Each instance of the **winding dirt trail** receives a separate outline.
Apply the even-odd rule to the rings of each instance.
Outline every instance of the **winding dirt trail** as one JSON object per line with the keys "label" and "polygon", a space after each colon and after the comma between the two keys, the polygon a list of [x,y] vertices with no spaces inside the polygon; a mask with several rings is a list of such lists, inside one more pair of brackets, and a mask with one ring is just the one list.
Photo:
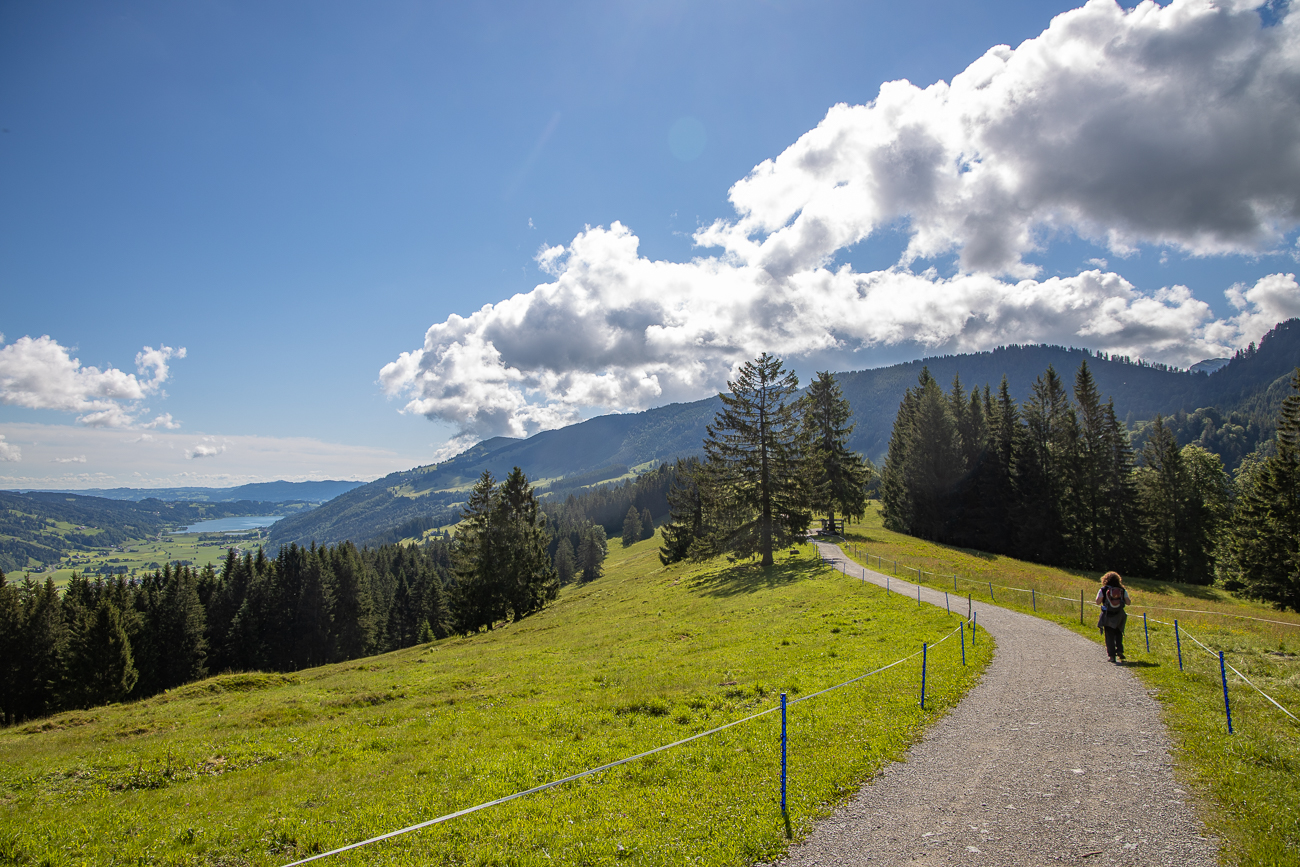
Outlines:
{"label": "winding dirt trail", "polygon": [[[979,684],[899,762],[887,768],[792,851],[780,865],[1040,865],[1066,863],[1209,867],[1218,863],[1218,844],[1206,832],[1173,774],[1168,737],[1157,704],[1134,673],[1109,663],[1101,646],[1052,623],[995,606],[976,603],[978,624],[994,636],[998,651]],[[848,561],[837,546],[818,542],[823,554],[849,575],[862,578],[863,568]],[[921,599],[943,606],[943,593],[922,587]],[[891,576],[892,587],[915,596],[916,586]],[[866,569],[865,579],[884,586],[886,576]]]}

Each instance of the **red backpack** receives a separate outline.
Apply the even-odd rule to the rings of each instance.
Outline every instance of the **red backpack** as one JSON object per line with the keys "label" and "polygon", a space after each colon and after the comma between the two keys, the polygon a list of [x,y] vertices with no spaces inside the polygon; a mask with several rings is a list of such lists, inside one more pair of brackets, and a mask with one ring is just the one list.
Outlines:
{"label": "red backpack", "polygon": [[1107,608],[1111,610],[1120,610],[1124,607],[1125,601],[1125,592],[1123,588],[1118,586],[1109,586],[1105,588],[1104,602]]}

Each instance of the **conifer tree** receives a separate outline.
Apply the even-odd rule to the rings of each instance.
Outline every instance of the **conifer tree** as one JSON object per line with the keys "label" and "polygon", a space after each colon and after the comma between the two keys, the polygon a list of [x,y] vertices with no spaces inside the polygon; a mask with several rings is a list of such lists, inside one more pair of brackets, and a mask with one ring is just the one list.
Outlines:
{"label": "conifer tree", "polygon": [[577,569],[576,557],[573,545],[567,535],[559,539],[554,561],[557,579],[562,586],[571,583],[574,579]]}
{"label": "conifer tree", "polygon": [[956,420],[953,416],[951,402],[943,393],[927,368],[923,368],[916,387],[908,390],[900,407],[886,460],[884,491],[884,506],[886,527],[932,540],[944,539],[953,527],[955,495],[965,470]]}
{"label": "conifer tree", "polygon": [[128,695],[134,687],[139,676],[133,661],[129,639],[122,625],[120,612],[107,596],[100,599],[84,631],[78,635],[73,648],[70,672],[76,686],[77,705],[87,707],[119,701]]}
{"label": "conifer tree", "polygon": [[47,715],[59,710],[68,645],[67,630],[61,613],[61,599],[51,577],[39,584],[27,575],[19,588],[20,614],[22,630],[18,643],[16,666],[19,675],[14,698],[15,715],[20,720]]}
{"label": "conifer tree", "polygon": [[711,469],[705,476],[712,496],[729,517],[712,528],[712,548],[747,556],[759,554],[762,565],[773,565],[773,549],[798,540],[807,530],[809,519],[805,481],[797,442],[798,432],[797,401],[792,398],[799,385],[795,373],[785,370],[780,359],[766,353],[742,366],[735,380],[728,382],[730,393],[719,395],[724,405],[708,428],[704,446]]}
{"label": "conifer tree", "polygon": [[350,542],[343,542],[329,551],[329,576],[331,580],[329,596],[331,604],[332,643],[337,659],[344,660],[359,658],[371,652],[375,637],[374,606],[365,566],[355,546]]}
{"label": "conifer tree", "polygon": [[0,570],[0,726],[7,725],[16,721],[15,703],[19,679],[18,660],[20,650],[19,643],[23,629],[18,589],[8,582],[4,574]]}
{"label": "conifer tree", "polygon": [[1280,608],[1300,612],[1300,367],[1291,379],[1291,392],[1284,400],[1277,424],[1274,453],[1251,471],[1249,484],[1243,486],[1229,543],[1232,550],[1233,579],[1249,596],[1273,603]]}
{"label": "conifer tree", "polygon": [[577,554],[578,565],[581,571],[581,580],[585,583],[596,580],[603,576],[603,564],[607,551],[607,542],[604,529],[599,525],[591,525],[583,535]]}
{"label": "conifer tree", "polygon": [[847,441],[853,430],[851,407],[833,376],[828,372],[820,372],[810,384],[804,398],[802,410],[804,455],[807,465],[810,508],[827,516],[829,522],[833,525],[837,516],[859,519],[866,513],[866,487],[871,477],[864,457],[848,448]]}
{"label": "conifer tree", "polygon": [[515,466],[502,484],[498,501],[498,514],[494,522],[498,532],[495,542],[499,550],[497,557],[497,579],[503,586],[502,592],[514,621],[536,612],[558,596],[558,583],[551,559],[546,551],[549,540],[546,530],[546,519],[540,508],[533,489],[522,470]]}
{"label": "conifer tree", "polygon": [[662,527],[662,542],[659,552],[661,563],[667,565],[680,561],[689,556],[692,545],[704,535],[704,523],[703,502],[699,480],[701,466],[697,459],[678,460],[674,467],[672,482],[668,493],[669,517]]}
{"label": "conifer tree", "polygon": [[623,523],[621,538],[623,547],[627,548],[641,539],[642,534],[641,519],[639,512],[634,505],[629,507]]}
{"label": "conifer tree", "polygon": [[1015,520],[1018,529],[1017,548],[1021,555],[1036,562],[1058,565],[1068,561],[1073,528],[1065,507],[1075,469],[1077,420],[1063,384],[1053,367],[1049,365],[1045,373],[1036,379],[1030,400],[1024,405],[1022,413],[1026,426],[1023,449],[1016,464],[1018,507]]}
{"label": "conifer tree", "polygon": [[640,517],[641,525],[641,540],[647,540],[654,537],[656,530],[651,512],[648,506],[642,509]]}
{"label": "conifer tree", "polygon": [[453,566],[456,578],[455,597],[459,629],[470,634],[485,627],[490,628],[495,621],[503,619],[507,611],[507,605],[496,577],[498,568],[496,560],[497,549],[494,544],[495,520],[500,514],[496,504],[499,498],[496,481],[488,470],[484,472],[472,490],[462,515],[463,519],[453,539]]}

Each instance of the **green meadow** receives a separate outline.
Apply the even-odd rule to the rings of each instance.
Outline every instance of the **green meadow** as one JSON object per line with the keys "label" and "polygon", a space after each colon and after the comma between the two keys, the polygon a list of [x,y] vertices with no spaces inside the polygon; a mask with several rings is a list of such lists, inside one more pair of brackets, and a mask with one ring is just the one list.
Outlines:
{"label": "green meadow", "polygon": [[[57,569],[51,569],[33,576],[42,581],[48,577],[53,578],[57,586],[63,587],[74,572],[85,572],[106,566],[119,568],[126,567],[128,575],[135,576],[158,569],[167,563],[185,562],[196,568],[211,564],[218,569],[230,548],[255,550],[258,544],[265,541],[265,533],[251,532],[244,535],[215,539],[209,534],[185,533],[135,540],[118,548],[87,549],[65,556]],[[17,579],[17,575],[9,575],[10,580]]]}
{"label": "green meadow", "polygon": [[796,700],[906,657],[901,665],[790,706],[788,814],[779,805],[780,720],[778,711],[589,777],[329,859],[326,864],[746,864],[778,855],[886,763],[895,758],[972,686],[994,650],[986,632],[962,661],[957,635],[930,650],[925,710],[920,707],[920,648],[953,633],[960,618],[845,577],[821,563],[810,545],[781,553],[774,568],[724,561],[661,567],[654,539],[623,549],[614,541],[604,578],[564,590],[556,604],[519,623],[353,662],[288,674],[228,673],[140,702],[64,714],[0,732],[0,864],[278,865],[486,802],[779,707],[781,692]]}
{"label": "green meadow", "polygon": [[[1293,715],[1300,717],[1300,616],[1237,598],[1219,588],[1172,584],[1124,576],[1133,598],[1125,639],[1129,664],[1162,704],[1165,720],[1176,742],[1175,763],[1178,776],[1201,797],[1199,808],[1207,826],[1224,840],[1227,862],[1245,865],[1300,865],[1300,725],[1228,670],[1228,688],[1234,733],[1229,735],[1217,651],[1256,686]],[[965,614],[968,593],[973,602],[990,602],[1050,619],[1101,643],[1096,624],[1098,610],[1092,603],[1101,573],[1057,569],[972,550],[944,546],[885,530],[873,506],[864,522],[847,526],[845,553],[860,563],[907,580],[952,593],[953,610]],[[1172,623],[1177,618],[1181,632],[1182,670]],[[1104,665],[1104,650],[1099,646],[1096,658]],[[1079,593],[1086,599],[1080,617]]]}

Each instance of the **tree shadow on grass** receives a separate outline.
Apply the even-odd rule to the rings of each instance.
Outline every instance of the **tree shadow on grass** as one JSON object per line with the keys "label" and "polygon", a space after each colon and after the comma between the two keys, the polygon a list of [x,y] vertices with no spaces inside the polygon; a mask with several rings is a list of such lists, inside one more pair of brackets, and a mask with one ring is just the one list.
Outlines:
{"label": "tree shadow on grass", "polygon": [[700,576],[690,583],[690,590],[701,595],[725,598],[778,588],[810,577],[824,567],[819,562],[801,559],[784,562],[779,561],[772,566],[764,567],[755,562],[738,563],[720,571]]}

